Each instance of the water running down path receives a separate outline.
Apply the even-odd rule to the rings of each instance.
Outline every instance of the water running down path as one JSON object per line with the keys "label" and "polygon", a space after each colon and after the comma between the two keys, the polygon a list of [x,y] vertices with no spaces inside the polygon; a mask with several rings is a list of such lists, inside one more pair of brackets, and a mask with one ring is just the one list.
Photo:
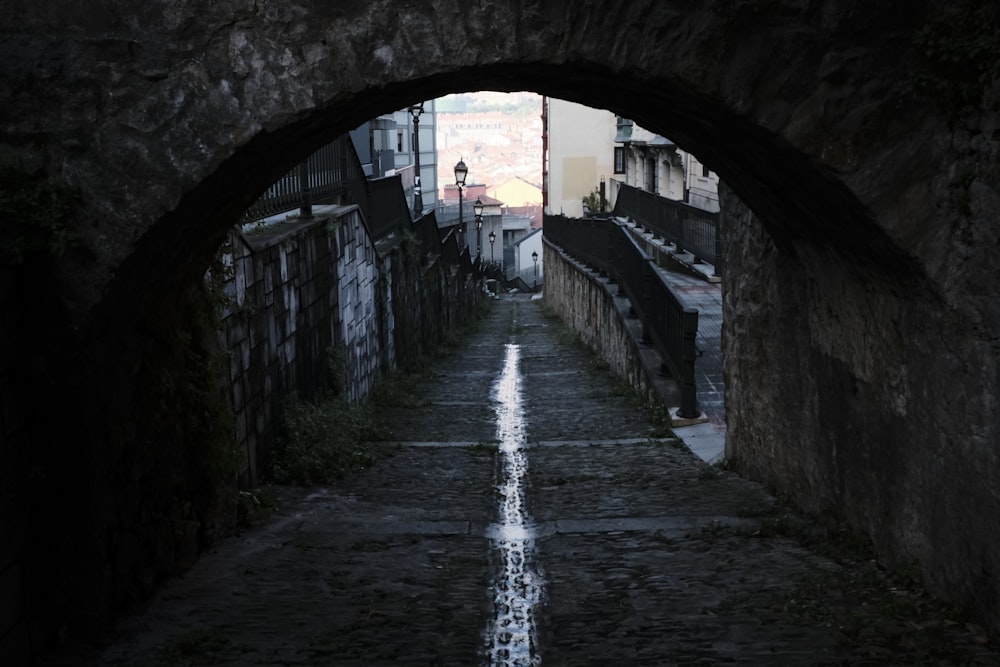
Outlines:
{"label": "water running down path", "polygon": [[491,667],[524,667],[541,664],[537,641],[536,610],[541,598],[542,583],[534,562],[534,531],[525,507],[525,485],[528,463],[525,450],[526,436],[519,367],[520,349],[518,345],[507,344],[503,368],[494,388],[497,417],[497,437],[499,444],[501,481],[499,487],[500,502],[498,523],[491,527],[490,536],[502,564],[501,571],[493,589],[494,613],[487,636]]}
{"label": "water running down path", "polygon": [[[391,458],[323,487],[272,489],[279,505],[268,523],[211,548],[191,570],[165,584],[143,613],[123,620],[113,644],[95,652],[69,651],[41,667],[353,667],[525,665],[572,666],[757,665],[1000,664],[1000,654],[978,640],[981,633],[949,616],[918,613],[928,603],[891,583],[873,560],[837,562],[796,538],[795,527],[804,524],[757,485],[701,461],[677,441],[653,435],[654,425],[603,366],[567,336],[538,303],[512,296],[494,302],[486,318],[453,349],[434,359],[416,406],[398,406],[381,414],[402,442]],[[523,640],[515,644],[514,604],[505,655],[491,636],[507,639],[496,599],[518,592],[518,576],[507,576],[500,548],[518,524],[497,511],[509,497],[523,512],[525,562],[535,588],[517,602],[531,611]],[[498,439],[502,388],[497,376],[513,353],[508,344],[516,344],[516,373],[504,388],[518,387],[521,432],[504,430],[522,444],[518,456],[489,445]],[[521,478],[521,494],[500,495],[498,486]],[[526,464],[512,475],[503,472],[519,460]]]}

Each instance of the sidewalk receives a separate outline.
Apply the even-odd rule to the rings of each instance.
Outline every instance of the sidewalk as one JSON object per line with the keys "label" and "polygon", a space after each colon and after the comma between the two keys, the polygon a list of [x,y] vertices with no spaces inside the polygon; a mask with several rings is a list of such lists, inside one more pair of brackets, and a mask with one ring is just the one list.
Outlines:
{"label": "sidewalk", "polygon": [[[487,665],[855,665],[932,663],[995,664],[999,656],[977,640],[975,631],[934,613],[933,604],[889,581],[869,558],[833,560],[814,547],[816,531],[755,484],[700,460],[676,440],[655,438],[655,425],[591,354],[562,335],[562,324],[545,316],[540,303],[526,295],[495,300],[487,320],[457,348],[435,360],[419,406],[387,409],[382,416],[400,439],[394,456],[325,488],[279,488],[280,510],[269,522],[206,553],[189,573],[165,585],[145,612],[122,623],[117,640],[98,655],[50,664],[274,666]],[[497,600],[512,580],[514,594],[529,587],[539,593],[513,612]],[[506,387],[514,398],[502,398],[498,383],[515,347],[518,371]],[[514,494],[508,471],[519,462],[521,480]],[[512,562],[504,547],[519,544],[523,557]],[[512,652],[519,637],[527,637],[528,654]],[[504,509],[513,504],[522,517],[512,522]]]}
{"label": "sidewalk", "polygon": [[[695,308],[699,313],[698,332],[696,340],[698,355],[695,366],[698,407],[707,422],[674,427],[675,433],[694,453],[707,462],[716,464],[725,458],[726,429],[722,345],[722,303],[721,280],[713,276],[713,268],[710,264],[694,263],[694,257],[687,253],[677,253],[675,247],[631,222],[620,219],[625,225],[625,229],[641,241],[657,260],[658,270],[664,279],[684,301],[687,307]],[[687,273],[666,268],[671,266],[683,267]]]}

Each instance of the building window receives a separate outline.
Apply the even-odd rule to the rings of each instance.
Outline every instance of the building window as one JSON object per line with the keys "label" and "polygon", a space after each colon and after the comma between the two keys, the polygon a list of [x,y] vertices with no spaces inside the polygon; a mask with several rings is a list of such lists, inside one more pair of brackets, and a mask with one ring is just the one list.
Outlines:
{"label": "building window", "polygon": [[703,164],[702,167],[702,176],[706,178],[708,178],[710,174],[710,171],[707,166]]}
{"label": "building window", "polygon": [[614,147],[614,174],[626,174],[625,148],[624,147]]}
{"label": "building window", "polygon": [[397,133],[397,153],[403,153],[403,131],[400,129]]}

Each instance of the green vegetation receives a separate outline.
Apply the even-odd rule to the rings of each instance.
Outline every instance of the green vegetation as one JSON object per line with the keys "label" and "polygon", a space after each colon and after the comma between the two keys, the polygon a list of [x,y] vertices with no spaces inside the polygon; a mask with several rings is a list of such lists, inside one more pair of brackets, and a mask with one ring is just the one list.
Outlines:
{"label": "green vegetation", "polygon": [[240,528],[245,528],[257,525],[269,517],[276,505],[276,501],[267,488],[259,487],[254,489],[238,492],[236,511],[236,525]]}
{"label": "green vegetation", "polygon": [[582,202],[587,211],[591,214],[604,213],[608,202],[606,200],[602,202],[599,191],[595,189],[585,197],[582,198]]}
{"label": "green vegetation", "polygon": [[426,379],[432,356],[448,355],[469,334],[481,326],[491,302],[484,302],[481,307],[471,313],[465,323],[447,332],[443,341],[430,355],[414,358],[405,368],[380,380],[369,402],[364,404],[352,403],[345,398],[344,383],[345,354],[342,349],[333,346],[327,350],[326,360],[330,377],[330,391],[312,400],[306,400],[292,394],[283,406],[281,432],[273,453],[273,480],[279,484],[306,485],[325,484],[342,477],[349,471],[368,468],[393,453],[396,448],[383,442],[391,438],[392,434],[379,415],[379,410],[387,408],[419,409],[426,404],[419,387]]}
{"label": "green vegetation", "polygon": [[303,400],[293,393],[286,402],[283,411],[283,433],[275,448],[273,475],[276,482],[283,484],[311,485],[328,483],[343,476],[347,471],[369,467],[390,453],[391,449],[374,441],[387,440],[392,435],[378,419],[372,406],[351,403],[340,397],[324,397],[314,402]]}

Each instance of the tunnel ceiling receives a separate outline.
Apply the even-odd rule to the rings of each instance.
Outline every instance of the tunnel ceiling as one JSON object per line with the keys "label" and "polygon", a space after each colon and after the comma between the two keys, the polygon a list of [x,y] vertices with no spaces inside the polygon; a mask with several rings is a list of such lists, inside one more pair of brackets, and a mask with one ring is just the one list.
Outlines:
{"label": "tunnel ceiling", "polygon": [[927,150],[926,128],[937,119],[934,107],[921,108],[907,86],[907,60],[919,14],[911,5],[843,3],[778,2],[761,9],[759,3],[714,2],[695,7],[685,2],[456,2],[392,0],[362,4],[305,0],[292,4],[231,0],[222,2],[134,3],[114,14],[51,12],[24,4],[13,13],[23,30],[5,41],[4,98],[12,100],[5,124],[7,160],[14,145],[19,160],[42,165],[82,191],[88,205],[81,215],[87,248],[102,268],[89,279],[106,285],[113,275],[197,273],[223,233],[264,187],[318,146],[378,114],[448,93],[481,90],[528,90],[614,111],[671,138],[707,163],[753,209],[779,244],[803,241],[828,246],[859,262],[913,269],[936,235],[911,213],[930,210],[939,194],[919,180],[941,170]]}

